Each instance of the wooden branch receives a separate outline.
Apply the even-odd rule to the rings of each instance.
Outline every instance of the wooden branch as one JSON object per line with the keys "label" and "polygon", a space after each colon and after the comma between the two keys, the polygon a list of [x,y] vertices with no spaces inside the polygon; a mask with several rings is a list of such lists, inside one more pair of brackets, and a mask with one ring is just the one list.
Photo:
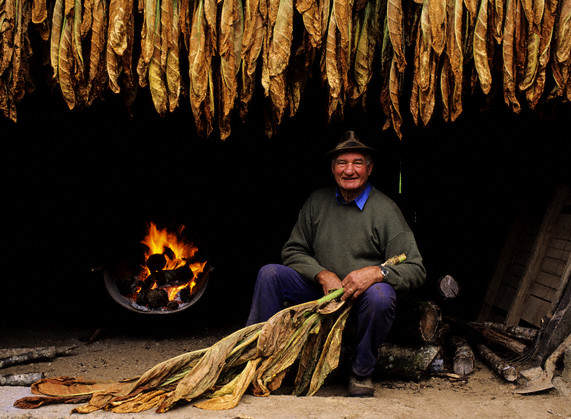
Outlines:
{"label": "wooden branch", "polygon": [[77,345],[67,347],[58,347],[54,346],[44,347],[32,348],[27,352],[6,357],[0,359],[0,369],[14,365],[23,364],[39,361],[48,361],[53,359],[58,356],[70,354],[73,349],[77,348]]}
{"label": "wooden branch", "polygon": [[514,367],[510,365],[500,357],[484,345],[480,344],[477,348],[478,353],[492,370],[507,381],[512,382],[516,380],[518,376],[518,372]]}
{"label": "wooden branch", "polygon": [[499,345],[518,354],[523,354],[527,347],[524,343],[518,341],[491,328],[487,327],[479,327],[473,326],[474,330],[478,331],[488,342]]}
{"label": "wooden branch", "polygon": [[434,345],[426,345],[419,347],[407,347],[389,344],[383,344],[379,349],[379,355],[377,365],[377,371],[382,374],[418,380],[422,375],[426,373],[429,367],[436,357],[441,351],[441,347]]}
{"label": "wooden branch", "polygon": [[533,342],[537,337],[539,333],[538,329],[526,327],[518,326],[509,326],[503,323],[493,322],[469,322],[470,326],[477,327],[479,328],[484,327],[489,328],[504,334],[511,337],[529,342]]}
{"label": "wooden branch", "polygon": [[453,336],[450,340],[454,348],[455,353],[453,359],[453,371],[457,374],[461,376],[465,376],[473,372],[474,368],[474,363],[475,359],[474,354],[470,346],[467,341],[463,338],[458,336]]}
{"label": "wooden branch", "polygon": [[29,386],[35,382],[39,380],[44,378],[44,373],[25,373],[23,374],[16,374],[0,375],[0,386]]}

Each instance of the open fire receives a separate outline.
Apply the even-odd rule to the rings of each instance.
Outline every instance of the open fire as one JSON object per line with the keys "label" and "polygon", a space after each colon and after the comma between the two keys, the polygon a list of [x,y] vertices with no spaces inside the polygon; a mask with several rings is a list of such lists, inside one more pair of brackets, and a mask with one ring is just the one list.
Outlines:
{"label": "open fire", "polygon": [[194,294],[201,288],[207,262],[196,259],[198,248],[183,238],[184,225],[180,227],[176,233],[163,229],[159,229],[155,224],[151,222],[146,236],[142,242],[146,247],[144,258],[145,261],[127,289],[123,288],[120,293],[128,299],[131,306],[141,311],[157,310],[166,311],[177,310],[190,302]]}

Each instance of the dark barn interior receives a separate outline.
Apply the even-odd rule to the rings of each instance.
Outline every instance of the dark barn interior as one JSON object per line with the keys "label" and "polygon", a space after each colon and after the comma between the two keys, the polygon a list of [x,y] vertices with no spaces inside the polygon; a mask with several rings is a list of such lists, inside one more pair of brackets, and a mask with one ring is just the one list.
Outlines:
{"label": "dark barn interior", "polygon": [[[156,115],[147,92],[141,92],[132,119],[117,96],[86,110],[67,112],[58,92],[39,85],[37,91],[21,103],[17,125],[2,119],[4,204],[9,209],[3,228],[2,298],[0,324],[4,327],[118,327],[138,333],[147,328],[174,329],[190,334],[198,328],[242,326],[246,318],[257,270],[264,264],[280,262],[280,250],[297,217],[298,210],[311,191],[332,182],[324,153],[331,148],[345,129],[351,129],[379,151],[372,182],[399,204],[416,235],[431,281],[445,274],[452,274],[463,288],[453,314],[469,319],[477,314],[511,222],[522,211],[542,211],[556,183],[570,183],[569,104],[548,104],[515,116],[503,106],[501,97],[487,107],[480,98],[471,99],[459,121],[446,125],[437,116],[428,128],[416,128],[407,120],[404,141],[400,142],[392,131],[381,132],[383,117],[378,109],[348,109],[344,119],[327,123],[324,92],[315,87],[306,92],[298,116],[284,122],[273,139],[264,137],[263,104],[258,98],[244,124],[236,116],[231,137],[225,142],[197,137],[188,105],[163,119]],[[215,269],[204,297],[190,309],[176,315],[155,317],[133,314],[113,302],[104,290],[100,269],[140,253],[145,227],[150,220],[170,229],[184,223],[188,237]],[[399,194],[399,170],[402,174],[402,190]]]}

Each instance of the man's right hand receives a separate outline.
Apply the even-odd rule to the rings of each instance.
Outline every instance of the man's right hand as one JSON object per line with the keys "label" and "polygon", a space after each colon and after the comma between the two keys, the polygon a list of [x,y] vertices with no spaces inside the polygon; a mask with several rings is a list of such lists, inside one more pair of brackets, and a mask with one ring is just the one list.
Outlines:
{"label": "man's right hand", "polygon": [[316,279],[323,289],[324,295],[328,294],[332,290],[334,290],[342,287],[342,282],[336,274],[332,272],[327,270],[323,270],[316,275]]}

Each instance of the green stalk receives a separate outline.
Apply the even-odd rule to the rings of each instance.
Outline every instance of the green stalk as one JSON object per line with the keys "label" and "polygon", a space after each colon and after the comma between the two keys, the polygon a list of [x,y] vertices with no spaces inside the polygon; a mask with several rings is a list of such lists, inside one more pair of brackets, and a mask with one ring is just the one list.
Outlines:
{"label": "green stalk", "polygon": [[338,289],[330,292],[326,295],[318,300],[316,301],[320,304],[326,303],[335,299],[343,295],[344,291],[343,287]]}

